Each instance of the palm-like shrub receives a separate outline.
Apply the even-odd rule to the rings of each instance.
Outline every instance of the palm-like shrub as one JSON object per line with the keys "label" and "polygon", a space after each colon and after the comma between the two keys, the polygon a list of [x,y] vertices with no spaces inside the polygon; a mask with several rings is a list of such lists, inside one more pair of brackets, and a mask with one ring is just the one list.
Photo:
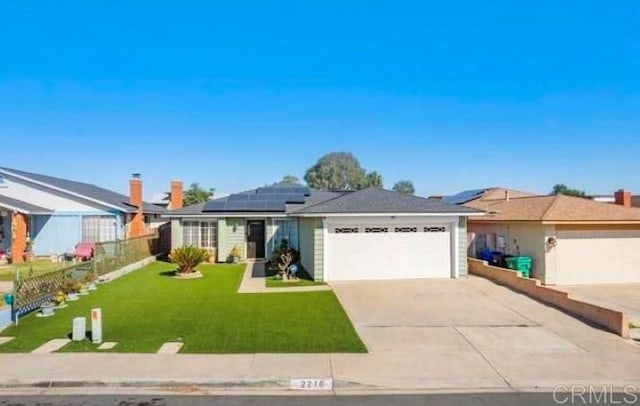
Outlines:
{"label": "palm-like shrub", "polygon": [[172,262],[178,264],[178,273],[192,273],[199,264],[207,260],[209,256],[208,252],[204,249],[191,245],[173,249],[168,257]]}

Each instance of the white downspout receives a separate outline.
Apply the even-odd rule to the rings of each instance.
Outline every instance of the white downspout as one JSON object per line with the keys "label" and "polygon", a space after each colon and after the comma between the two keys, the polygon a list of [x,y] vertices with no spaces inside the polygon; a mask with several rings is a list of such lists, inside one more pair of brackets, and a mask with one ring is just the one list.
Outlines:
{"label": "white downspout", "polygon": [[322,264],[323,270],[323,282],[329,282],[328,261],[328,244],[329,240],[328,235],[328,229],[325,216],[322,218],[323,240],[323,266]]}
{"label": "white downspout", "polygon": [[455,279],[459,278],[459,225],[458,227],[459,221],[458,217],[452,224],[452,265],[453,269],[452,275]]}

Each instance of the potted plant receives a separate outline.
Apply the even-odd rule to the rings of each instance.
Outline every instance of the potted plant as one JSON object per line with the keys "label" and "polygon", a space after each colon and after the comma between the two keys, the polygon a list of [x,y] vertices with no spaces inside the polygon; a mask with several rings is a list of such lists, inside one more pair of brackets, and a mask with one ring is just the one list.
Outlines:
{"label": "potted plant", "polygon": [[217,262],[217,249],[215,248],[211,248],[207,250],[208,252],[209,257],[208,258],[208,263],[212,263],[212,264]]}
{"label": "potted plant", "polygon": [[79,299],[78,294],[79,288],[79,284],[74,280],[70,278],[64,281],[62,291],[66,294],[68,302],[69,301],[76,301]]}
{"label": "potted plant", "polygon": [[42,317],[46,317],[53,316],[54,314],[55,303],[53,302],[46,302],[42,304],[41,304],[40,308]]}
{"label": "potted plant", "polygon": [[93,291],[97,290],[96,278],[96,274],[93,272],[88,272],[85,278],[85,281],[87,285],[87,290],[89,291]]}
{"label": "potted plant", "polygon": [[86,282],[81,282],[79,285],[79,287],[78,294],[82,296],[87,295],[89,294],[88,285]]}
{"label": "potted plant", "polygon": [[64,308],[68,306],[66,302],[66,297],[65,293],[61,290],[56,293],[54,300],[55,304],[55,308],[59,309]]}
{"label": "potted plant", "polygon": [[237,263],[239,260],[241,256],[241,251],[238,245],[234,245],[231,250],[227,259],[228,264],[229,263]]}

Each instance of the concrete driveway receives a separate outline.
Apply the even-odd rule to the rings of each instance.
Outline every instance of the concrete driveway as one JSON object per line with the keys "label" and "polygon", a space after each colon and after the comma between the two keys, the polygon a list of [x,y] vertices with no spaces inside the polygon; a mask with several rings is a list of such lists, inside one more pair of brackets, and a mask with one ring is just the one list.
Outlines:
{"label": "concrete driveway", "polygon": [[334,283],[332,287],[370,352],[366,355],[343,354],[332,357],[335,379],[362,381],[364,373],[367,385],[393,384],[396,388],[443,388],[466,387],[501,389],[552,388],[559,384],[585,383],[596,384],[637,384],[640,377],[640,345],[589,326],[557,310],[481,278],[456,279]]}
{"label": "concrete driveway", "polygon": [[571,293],[574,297],[582,299],[592,303],[616,310],[621,311],[626,314],[630,321],[637,325],[640,325],[640,283],[634,284],[610,284],[563,286],[554,287],[557,289]]}

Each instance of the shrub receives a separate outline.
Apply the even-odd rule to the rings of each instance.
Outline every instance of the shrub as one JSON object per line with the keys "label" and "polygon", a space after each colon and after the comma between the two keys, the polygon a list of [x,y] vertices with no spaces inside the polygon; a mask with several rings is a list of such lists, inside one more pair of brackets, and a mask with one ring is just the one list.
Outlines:
{"label": "shrub", "polygon": [[230,251],[227,260],[228,263],[236,263],[242,255],[242,251],[238,245],[234,245]]}
{"label": "shrub", "polygon": [[209,256],[208,252],[204,249],[191,245],[174,249],[170,254],[169,258],[172,262],[178,264],[178,273],[189,273],[194,272],[196,267],[201,263],[207,260]]}

